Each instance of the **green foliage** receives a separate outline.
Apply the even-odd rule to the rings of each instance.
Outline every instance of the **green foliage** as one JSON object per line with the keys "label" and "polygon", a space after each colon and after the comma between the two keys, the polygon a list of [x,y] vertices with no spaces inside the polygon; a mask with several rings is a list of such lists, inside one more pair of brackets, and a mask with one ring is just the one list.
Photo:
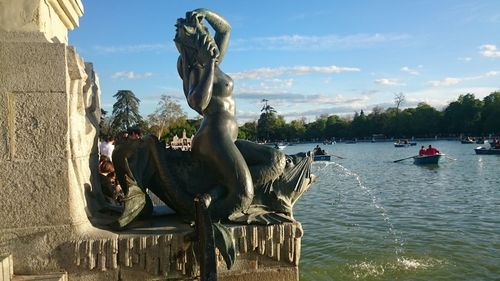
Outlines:
{"label": "green foliage", "polygon": [[167,129],[171,126],[175,125],[187,117],[181,108],[181,105],[171,97],[166,95],[162,95],[159,101],[155,110],[152,114],[148,115],[148,120],[152,133],[160,138],[162,138]]}
{"label": "green foliage", "polygon": [[114,96],[117,100],[113,106],[111,126],[114,132],[124,131],[129,129],[130,127],[137,126],[142,121],[142,117],[139,113],[139,108],[140,100],[136,97],[132,91],[128,90],[119,90]]}
{"label": "green foliage", "polygon": [[[440,111],[425,103],[421,103],[415,108],[407,108],[401,111],[401,106],[405,101],[405,96],[401,93],[395,95],[395,107],[384,109],[376,106],[368,115],[362,110],[351,117],[340,117],[336,115],[321,116],[311,123],[306,123],[304,119],[296,120],[286,123],[281,116],[276,116],[274,108],[268,105],[266,100],[260,116],[257,122],[256,135],[259,140],[276,141],[304,141],[313,140],[317,141],[344,138],[370,139],[374,135],[383,135],[387,137],[403,138],[416,137],[432,137],[438,135],[478,135],[500,134],[500,90],[486,97],[481,101],[472,94],[461,95],[457,100],[452,102],[444,109]],[[248,131],[248,123],[239,129],[242,130],[241,136],[246,136]]]}
{"label": "green foliage", "polygon": [[[238,138],[256,141],[304,141],[313,140],[317,141],[339,139],[371,139],[373,135],[398,138],[421,137],[432,137],[438,135],[465,135],[486,136],[490,134],[500,134],[500,91],[492,93],[481,100],[475,98],[474,94],[461,95],[457,100],[452,102],[441,111],[425,103],[420,103],[414,108],[400,109],[405,97],[401,94],[396,95],[395,101],[396,107],[386,108],[374,107],[368,115],[363,110],[355,112],[353,116],[321,115],[314,122],[306,123],[306,119],[302,118],[286,122],[283,115],[277,115],[276,110],[264,100],[265,104],[262,108],[260,117],[257,121],[247,122],[239,128]],[[114,134],[131,126],[139,126],[144,133],[152,133],[169,142],[176,135],[181,136],[184,129],[189,137],[194,134],[201,124],[202,118],[187,119],[179,104],[167,96],[162,96],[156,111],[148,116],[147,121],[142,119],[138,112],[139,101],[132,92],[127,90],[116,93],[117,101],[113,107],[113,115],[108,118],[105,111],[101,111],[100,130],[100,135],[107,135]]]}

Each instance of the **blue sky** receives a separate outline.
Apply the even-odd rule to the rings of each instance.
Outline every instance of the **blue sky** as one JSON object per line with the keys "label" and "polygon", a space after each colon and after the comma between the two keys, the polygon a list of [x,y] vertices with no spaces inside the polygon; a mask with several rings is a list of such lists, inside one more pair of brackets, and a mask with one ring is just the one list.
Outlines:
{"label": "blue sky", "polygon": [[234,78],[238,122],[242,123],[258,119],[264,97],[281,114],[290,120],[306,117],[309,122],[322,114],[353,115],[355,111],[370,112],[374,106],[394,107],[394,95],[401,92],[406,96],[405,107],[413,107],[422,101],[440,109],[461,94],[472,93],[481,98],[500,88],[500,1],[421,0],[417,1],[337,1],[331,0],[285,1],[270,0],[234,1],[215,1],[145,0],[141,1],[95,0],[82,0],[85,11],[78,28],[69,33],[69,44],[75,46],[84,60],[93,62],[100,79],[102,108],[111,112],[114,94],[121,89],[131,89],[141,101],[140,110],[144,116],[152,112],[163,94],[177,98],[189,117],[197,117],[196,113],[187,106],[182,91],[182,83],[176,71],[177,51],[173,43],[176,19],[184,16],[185,12],[198,8],[207,8],[224,16],[232,26],[230,46],[220,68]]}

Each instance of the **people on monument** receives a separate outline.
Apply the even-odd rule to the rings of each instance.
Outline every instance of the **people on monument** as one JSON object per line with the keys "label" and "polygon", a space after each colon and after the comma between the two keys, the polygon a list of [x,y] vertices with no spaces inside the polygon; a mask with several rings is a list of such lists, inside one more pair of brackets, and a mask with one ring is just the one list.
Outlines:
{"label": "people on monument", "polygon": [[105,152],[104,154],[110,158],[111,161],[112,159],[112,153],[115,147],[115,140],[114,136],[111,135],[107,137]]}
{"label": "people on monument", "polygon": [[130,140],[137,140],[141,138],[142,134],[140,129],[136,127],[132,127],[127,130],[127,138]]}
{"label": "people on monument", "polygon": [[99,146],[99,149],[100,155],[104,155],[112,159],[112,153],[114,149],[115,145],[115,140],[113,136],[105,136],[103,139],[103,140]]}
{"label": "people on monument", "polygon": [[99,171],[101,187],[102,192],[105,197],[106,201],[113,204],[119,204],[123,202],[123,193],[119,184],[117,183],[115,175],[115,170],[112,162],[107,159],[103,159],[99,164]]}
{"label": "people on monument", "polygon": [[[221,16],[211,11],[204,9],[197,9],[186,14],[186,18],[177,19],[177,29],[174,41],[180,54],[177,67],[179,75],[182,79],[185,96],[190,107],[203,116],[203,120],[192,142],[192,152],[212,166],[221,177],[225,179],[223,183],[227,189],[224,198],[211,198],[214,210],[245,210],[250,206],[254,193],[254,188],[250,171],[241,153],[235,144],[238,132],[238,126],[235,116],[235,103],[233,95],[233,80],[219,68],[227,50],[231,28],[228,22]],[[213,38],[202,20],[206,20],[215,31]],[[217,192],[211,192],[210,197],[221,197]]]}

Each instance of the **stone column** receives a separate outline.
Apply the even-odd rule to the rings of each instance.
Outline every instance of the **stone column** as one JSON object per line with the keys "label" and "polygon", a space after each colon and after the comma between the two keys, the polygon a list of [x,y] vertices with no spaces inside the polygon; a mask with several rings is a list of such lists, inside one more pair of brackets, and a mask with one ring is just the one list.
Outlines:
{"label": "stone column", "polygon": [[[68,31],[78,26],[79,18],[84,13],[80,0],[0,0],[0,252],[13,253],[14,271],[18,273],[41,273],[59,269],[65,253],[58,253],[58,247],[67,241],[76,240],[94,231],[88,219],[93,210],[87,204],[86,196],[97,195],[98,202],[100,192],[94,192],[98,185],[93,184],[91,169],[97,166],[97,131],[100,113],[98,80],[90,64],[85,64],[83,60],[68,43]],[[116,237],[110,233],[103,236]]]}

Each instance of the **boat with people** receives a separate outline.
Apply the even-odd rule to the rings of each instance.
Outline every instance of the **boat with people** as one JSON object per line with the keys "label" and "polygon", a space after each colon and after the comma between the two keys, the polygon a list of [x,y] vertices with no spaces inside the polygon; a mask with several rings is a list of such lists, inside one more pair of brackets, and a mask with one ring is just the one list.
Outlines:
{"label": "boat with people", "polygon": [[[396,142],[394,142],[394,146],[397,147],[408,147],[412,145],[408,140],[398,140],[400,139],[396,140]],[[415,144],[417,143],[413,144],[413,145],[417,145]]]}
{"label": "boat with people", "polygon": [[[419,165],[438,164],[441,157],[445,156],[445,154],[440,153],[440,151],[436,148],[431,145],[429,145],[427,149],[423,146],[422,145],[420,149],[418,155],[408,157],[400,159],[393,161],[395,163],[399,162],[404,160],[413,158],[414,160],[414,164]],[[449,157],[448,158],[455,160],[457,160]]]}
{"label": "boat with people", "polygon": [[493,154],[500,155],[500,148],[493,148],[495,147],[488,148],[480,146],[474,149],[476,154],[485,155],[491,155]]}
{"label": "boat with people", "polygon": [[439,154],[429,155],[421,155],[415,156],[413,157],[414,161],[414,164],[419,165],[438,164],[441,157],[445,155],[444,154],[438,153]]}
{"label": "boat with people", "polygon": [[315,155],[313,156],[313,160],[314,162],[321,161],[331,161],[331,155]]}
{"label": "boat with people", "polygon": [[331,155],[327,154],[325,150],[320,148],[320,146],[318,145],[312,150],[313,160],[314,162],[321,161],[330,161],[331,159]]}
{"label": "boat with people", "polygon": [[475,143],[476,140],[473,138],[469,136],[463,137],[462,135],[460,139],[461,144],[471,144]]}

